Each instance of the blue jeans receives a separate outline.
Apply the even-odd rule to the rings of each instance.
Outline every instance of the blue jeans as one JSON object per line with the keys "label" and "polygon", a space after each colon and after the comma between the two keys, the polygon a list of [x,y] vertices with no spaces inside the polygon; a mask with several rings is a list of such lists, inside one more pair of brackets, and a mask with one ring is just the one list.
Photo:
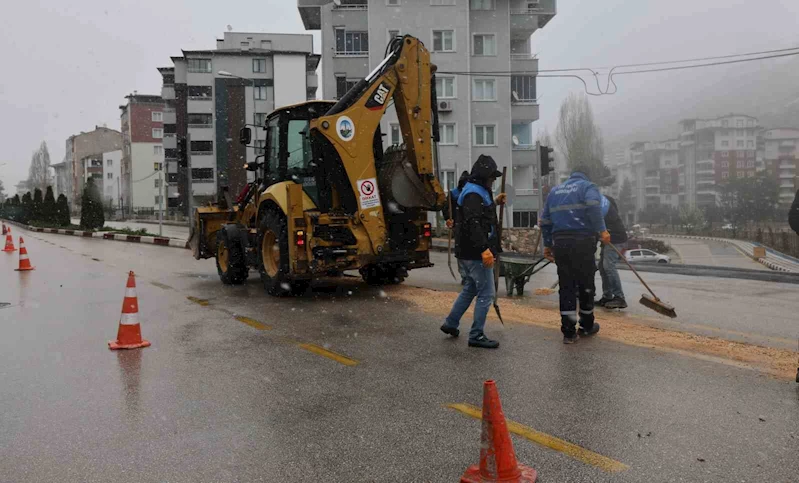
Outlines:
{"label": "blue jeans", "polygon": [[[619,298],[624,299],[625,297],[618,271],[616,265],[620,260],[617,252],[608,246],[603,245],[601,251],[601,260],[599,265],[599,269],[602,282],[603,298],[609,300],[615,298]],[[624,247],[624,243],[614,245],[620,250]]]}
{"label": "blue jeans", "polygon": [[464,260],[458,259],[458,270],[465,275],[462,291],[454,303],[450,313],[447,317],[445,325],[452,328],[458,328],[461,318],[471,304],[472,300],[477,297],[474,310],[474,320],[469,335],[469,339],[475,339],[483,334],[487,314],[493,302],[495,291],[493,277],[493,268],[485,268],[481,260]]}

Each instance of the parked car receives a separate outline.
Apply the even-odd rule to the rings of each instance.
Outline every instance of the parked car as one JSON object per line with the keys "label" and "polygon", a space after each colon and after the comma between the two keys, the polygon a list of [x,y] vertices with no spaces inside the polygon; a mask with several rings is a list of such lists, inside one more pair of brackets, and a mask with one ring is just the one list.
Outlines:
{"label": "parked car", "polygon": [[670,263],[670,257],[666,255],[663,255],[648,249],[630,249],[625,252],[625,256],[628,261],[632,263]]}

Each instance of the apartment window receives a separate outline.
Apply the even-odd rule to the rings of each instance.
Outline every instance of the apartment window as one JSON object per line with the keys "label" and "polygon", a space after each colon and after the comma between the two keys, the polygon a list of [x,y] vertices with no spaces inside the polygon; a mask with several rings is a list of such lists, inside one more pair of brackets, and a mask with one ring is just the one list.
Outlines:
{"label": "apartment window", "polygon": [[452,6],[456,5],[456,0],[430,0],[430,5],[433,6]]}
{"label": "apartment window", "polygon": [[189,126],[194,127],[210,127],[212,124],[212,114],[190,113],[187,116],[187,121]]}
{"label": "apartment window", "polygon": [[[154,154],[160,154],[162,151],[164,155],[164,158],[169,159],[176,159],[178,156],[178,149],[169,148],[167,149],[159,150],[156,152],[155,148],[154,150]],[[158,146],[159,148],[162,146]]]}
{"label": "apartment window", "polygon": [[399,6],[401,2],[400,0],[386,0],[386,5],[391,6]]}
{"label": "apartment window", "polygon": [[455,123],[439,123],[440,135],[440,145],[457,145],[457,131]]}
{"label": "apartment window", "polygon": [[750,119],[751,120],[747,120],[747,126],[749,127],[753,127],[754,125],[754,121]]}
{"label": "apartment window", "polygon": [[474,125],[474,146],[496,146],[496,135],[495,137],[496,125]]}
{"label": "apartment window", "polygon": [[738,169],[744,168],[745,164],[745,161],[743,160],[738,160],[736,163],[736,168],[740,168]]}
{"label": "apartment window", "polygon": [[161,128],[152,128],[152,138],[159,139],[163,138],[163,129]]}
{"label": "apartment window", "polygon": [[755,172],[753,171],[751,171],[747,173],[747,177],[751,178],[755,176]]}
{"label": "apartment window", "polygon": [[740,147],[740,148],[744,147],[744,141],[742,140],[737,140],[736,143],[736,147]]}
{"label": "apartment window", "polygon": [[747,140],[747,147],[754,147],[754,141],[749,140],[748,142]]}
{"label": "apartment window", "polygon": [[511,91],[512,93],[511,100],[515,102],[528,102],[536,100],[536,76],[511,76]]}
{"label": "apartment window", "polygon": [[455,52],[454,35],[454,30],[433,30],[433,52]]}
{"label": "apartment window", "polygon": [[193,86],[191,85],[187,87],[187,92],[188,98],[193,99],[210,99],[212,96],[212,86]]}
{"label": "apartment window", "polygon": [[154,122],[163,122],[163,113],[159,111],[153,111],[151,114],[151,120]]}
{"label": "apartment window", "polygon": [[368,54],[368,33],[359,31],[348,31],[343,28],[335,28],[336,46],[336,54],[343,55]]}
{"label": "apartment window", "polygon": [[739,129],[737,130],[736,131],[736,136],[742,137],[746,134],[745,133],[743,129]]}
{"label": "apartment window", "polygon": [[455,170],[442,170],[440,174],[439,180],[443,189],[448,192],[455,188],[457,184],[455,176],[456,176]]}
{"label": "apartment window", "polygon": [[256,113],[255,116],[255,124],[258,126],[265,126],[267,114],[265,113]]}
{"label": "apartment window", "polygon": [[398,145],[402,143],[402,139],[401,132],[399,124],[390,124],[390,140],[392,145]]}
{"label": "apartment window", "polygon": [[401,36],[401,31],[398,29],[390,29],[388,30],[387,31],[387,37],[388,42],[389,42],[395,38]]}
{"label": "apartment window", "polygon": [[191,141],[190,150],[191,153],[206,154],[213,152],[213,141]]}
{"label": "apartment window", "polygon": [[470,10],[494,10],[494,0],[470,0]]}
{"label": "apartment window", "polygon": [[721,151],[721,156],[724,157],[728,157],[729,155],[729,151]]}
{"label": "apartment window", "polygon": [[475,34],[473,37],[473,55],[478,56],[496,56],[496,36],[493,34]]}
{"label": "apartment window", "polygon": [[110,180],[113,179],[113,173],[107,173],[106,177]]}
{"label": "apartment window", "polygon": [[187,68],[188,72],[193,73],[208,73],[212,72],[211,59],[187,59]]}
{"label": "apartment window", "polygon": [[727,161],[722,161],[721,163],[721,167],[724,168],[728,168],[729,166],[729,162]]}
{"label": "apartment window", "polygon": [[457,98],[455,76],[436,76],[436,94],[439,99]]}
{"label": "apartment window", "polygon": [[113,165],[113,161],[112,159],[108,159],[107,161],[107,165],[108,167],[112,167]]}
{"label": "apartment window", "polygon": [[240,48],[243,50],[248,50],[250,45],[249,42],[245,41],[246,42],[240,42]]}
{"label": "apartment window", "polygon": [[345,75],[336,75],[336,98],[339,99],[345,95],[350,89],[356,85],[360,81],[357,79],[347,79]]}
{"label": "apartment window", "polygon": [[177,128],[176,124],[165,124],[163,127],[165,136],[169,135],[173,135],[173,137],[176,133]]}
{"label": "apartment window", "polygon": [[727,120],[723,120],[722,123],[722,127],[726,128],[727,127],[729,126],[729,121]]}
{"label": "apartment window", "polygon": [[160,186],[160,179],[155,179],[154,182],[154,188],[159,188]]}
{"label": "apartment window", "polygon": [[495,101],[496,99],[495,79],[473,79],[473,100],[478,101]]}
{"label": "apartment window", "polygon": [[528,228],[533,227],[537,225],[537,211],[514,211],[513,216],[513,228]]}
{"label": "apartment window", "polygon": [[746,173],[742,171],[738,171],[740,172],[737,172],[737,178],[742,179],[740,178],[744,178]]}
{"label": "apartment window", "polygon": [[192,180],[195,182],[213,182],[214,176],[214,172],[213,168],[192,168]]}
{"label": "apartment window", "polygon": [[162,79],[163,77],[163,85],[168,86],[173,86],[175,82],[175,78],[174,74],[163,74]]}
{"label": "apartment window", "polygon": [[154,198],[154,202],[156,205],[160,205],[161,203],[161,199],[160,195],[155,195]]}
{"label": "apartment window", "polygon": [[260,48],[264,50],[271,50],[272,48],[272,42],[269,40],[261,40],[260,44]]}
{"label": "apartment window", "polygon": [[268,86],[255,86],[253,87],[254,91],[254,98],[257,100],[267,100],[268,98]]}
{"label": "apartment window", "polygon": [[728,179],[729,175],[730,174],[726,171],[725,171],[721,173],[722,180],[723,179]]}
{"label": "apartment window", "polygon": [[752,159],[748,160],[746,164],[747,164],[747,168],[754,168],[754,160],[750,160]]}
{"label": "apartment window", "polygon": [[744,123],[743,124],[743,120],[737,120],[736,125],[738,127],[743,127]]}
{"label": "apartment window", "polygon": [[266,71],[266,59],[264,58],[254,58],[256,59],[252,59],[252,69],[253,73],[265,73]]}
{"label": "apartment window", "polygon": [[722,140],[721,142],[721,146],[726,147],[730,146],[729,145],[729,142],[726,140]]}
{"label": "apartment window", "polygon": [[265,154],[265,150],[266,140],[261,139],[259,140],[255,140],[254,143],[254,150],[256,155],[261,155]]}

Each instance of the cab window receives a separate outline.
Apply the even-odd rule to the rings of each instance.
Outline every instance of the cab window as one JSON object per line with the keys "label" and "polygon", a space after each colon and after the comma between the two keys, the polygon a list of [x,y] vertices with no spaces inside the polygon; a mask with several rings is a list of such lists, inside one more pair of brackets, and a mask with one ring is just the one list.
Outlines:
{"label": "cab window", "polygon": [[267,135],[267,143],[268,149],[266,153],[267,171],[270,173],[277,173],[279,162],[279,142],[280,138],[279,136],[280,132],[279,127],[279,117],[276,116],[270,120],[266,127]]}
{"label": "cab window", "polygon": [[287,141],[287,147],[288,155],[287,166],[289,175],[302,175],[307,169],[312,157],[308,133],[309,122],[306,120],[291,120],[288,122]]}

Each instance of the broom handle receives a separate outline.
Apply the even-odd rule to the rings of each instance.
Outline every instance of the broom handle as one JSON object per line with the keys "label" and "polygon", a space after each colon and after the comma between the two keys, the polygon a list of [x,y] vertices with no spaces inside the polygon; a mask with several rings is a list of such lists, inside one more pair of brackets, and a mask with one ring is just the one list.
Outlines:
{"label": "broom handle", "polygon": [[660,300],[631,264],[621,252],[611,243],[607,244],[614,249],[619,256],[627,265],[645,287],[656,300]]}

